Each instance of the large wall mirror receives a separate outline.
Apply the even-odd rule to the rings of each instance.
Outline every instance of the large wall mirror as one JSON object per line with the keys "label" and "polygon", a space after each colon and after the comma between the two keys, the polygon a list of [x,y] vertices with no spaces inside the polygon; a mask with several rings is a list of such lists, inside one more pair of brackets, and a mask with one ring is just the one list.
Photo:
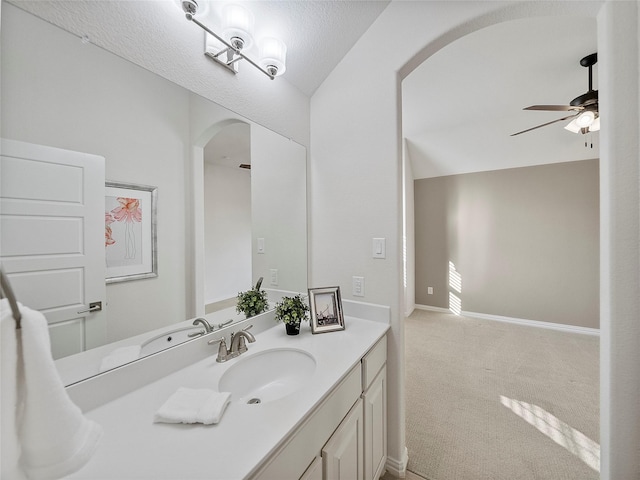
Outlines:
{"label": "large wall mirror", "polygon": [[[191,338],[193,317],[205,315],[216,325],[245,318],[235,314],[236,293],[250,288],[260,276],[273,302],[284,292],[306,292],[307,285],[306,192],[306,148],[294,142],[57,27],[9,3],[2,2],[2,112],[1,135],[5,138],[104,157],[105,180],[157,187],[157,277],[106,285],[103,312],[105,327],[102,341],[90,352],[108,353],[118,347],[148,342],[150,331],[166,346]],[[80,353],[77,328],[51,325],[53,351],[59,365],[72,365],[77,354],[89,358],[90,351]],[[13,284],[19,301],[27,305],[38,302],[38,290]],[[74,373],[62,375],[66,383],[71,383],[98,372],[83,367]],[[181,331],[168,340],[163,331]],[[140,355],[157,351],[141,349]]]}

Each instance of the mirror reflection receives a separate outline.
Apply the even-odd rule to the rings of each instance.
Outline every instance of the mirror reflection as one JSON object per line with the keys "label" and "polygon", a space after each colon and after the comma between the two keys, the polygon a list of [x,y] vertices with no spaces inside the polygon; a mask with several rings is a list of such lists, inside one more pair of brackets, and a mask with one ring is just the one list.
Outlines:
{"label": "mirror reflection", "polygon": [[[234,310],[237,292],[250,289],[260,276],[272,302],[285,292],[304,292],[307,286],[306,239],[306,148],[230,111],[25,12],[11,4],[3,3],[1,36],[2,137],[10,139],[103,157],[105,180],[158,187],[157,220],[158,277],[104,286],[104,267],[97,272],[83,271],[82,278],[95,286],[75,285],[71,296],[64,292],[68,282],[34,284],[3,250],[2,260],[20,303],[41,310],[49,320],[53,351],[67,384],[119,364],[192,338],[203,330],[192,322],[199,314],[217,329],[241,319]],[[103,312],[76,314],[96,300],[103,302]],[[104,255],[104,223],[97,239]],[[65,319],[55,315],[63,308],[73,313]],[[112,354],[112,364],[103,365],[104,358]]]}

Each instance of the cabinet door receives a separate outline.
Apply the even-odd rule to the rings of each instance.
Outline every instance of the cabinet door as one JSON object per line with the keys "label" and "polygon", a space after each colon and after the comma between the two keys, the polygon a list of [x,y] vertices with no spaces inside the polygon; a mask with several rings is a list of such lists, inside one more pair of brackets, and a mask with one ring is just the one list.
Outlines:
{"label": "cabinet door", "polygon": [[387,396],[386,373],[386,366],[384,366],[363,396],[364,406],[364,462],[365,468],[364,470],[365,480],[376,480],[383,474],[385,467],[387,455]]}
{"label": "cabinet door", "polygon": [[324,474],[324,480],[364,480],[363,465],[363,413],[362,400],[359,399],[348,414],[322,450],[322,454]]}
{"label": "cabinet door", "polygon": [[300,480],[323,480],[322,458],[318,455],[300,478]]}

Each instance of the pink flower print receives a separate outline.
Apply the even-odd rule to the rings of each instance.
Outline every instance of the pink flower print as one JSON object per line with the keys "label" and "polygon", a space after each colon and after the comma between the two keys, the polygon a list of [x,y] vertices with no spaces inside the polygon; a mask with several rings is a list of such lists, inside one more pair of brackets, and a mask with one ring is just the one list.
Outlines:
{"label": "pink flower print", "polygon": [[106,225],[105,228],[105,247],[112,245],[116,243],[114,239],[112,237],[112,230],[110,226]]}
{"label": "pink flower print", "polygon": [[118,197],[117,200],[120,204],[120,206],[112,210],[113,217],[118,221],[124,221],[128,223],[135,222],[141,222],[142,218],[142,212],[140,208],[139,199],[132,198]]}
{"label": "pink flower print", "polygon": [[120,206],[113,209],[110,212],[115,220],[121,222],[125,222],[125,230],[124,234],[125,248],[125,259],[133,259],[137,257],[137,250],[135,234],[133,228],[133,223],[136,222],[140,223],[142,219],[142,211],[140,207],[139,199],[122,197],[117,197],[116,199],[120,205]]}
{"label": "pink flower print", "polygon": [[109,225],[115,221],[115,220],[110,212],[105,212],[105,247],[112,245],[116,243],[114,239],[112,237],[112,230],[110,226]]}

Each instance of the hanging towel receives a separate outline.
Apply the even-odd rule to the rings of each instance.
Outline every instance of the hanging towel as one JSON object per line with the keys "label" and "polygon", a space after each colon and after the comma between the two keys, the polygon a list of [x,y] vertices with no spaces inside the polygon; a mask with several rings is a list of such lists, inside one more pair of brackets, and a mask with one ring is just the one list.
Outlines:
{"label": "hanging towel", "polygon": [[207,389],[193,389],[181,387],[157,410],[154,418],[154,422],[175,423],[188,423],[216,424],[220,421],[225,409],[229,403],[231,394],[228,392],[217,392]]}
{"label": "hanging towel", "polygon": [[0,424],[1,429],[0,468],[0,478],[23,480],[27,478],[18,462],[20,451],[17,428],[17,420],[20,413],[18,398],[17,382],[18,352],[18,341],[19,333],[16,329],[16,324],[8,300],[3,298],[0,302],[0,320],[1,386],[0,391],[1,395],[0,404],[1,411]]}
{"label": "hanging towel", "polygon": [[112,369],[130,362],[139,358],[141,350],[141,345],[133,345],[131,346],[121,347],[114,350],[102,359],[100,368],[100,372]]}
{"label": "hanging towel", "polygon": [[[19,465],[30,480],[60,478],[79,470],[90,459],[97,446],[102,430],[98,424],[85,418],[80,410],[70,399],[56,369],[51,353],[47,321],[41,313],[19,305],[22,318],[22,327],[17,336],[17,361],[13,360],[17,389],[18,415],[14,417],[15,429],[21,453],[19,460]],[[3,335],[2,342],[3,352],[7,343],[16,339]],[[8,321],[12,321],[11,314],[5,315],[3,307],[2,323],[8,323],[4,317],[9,316]]]}

